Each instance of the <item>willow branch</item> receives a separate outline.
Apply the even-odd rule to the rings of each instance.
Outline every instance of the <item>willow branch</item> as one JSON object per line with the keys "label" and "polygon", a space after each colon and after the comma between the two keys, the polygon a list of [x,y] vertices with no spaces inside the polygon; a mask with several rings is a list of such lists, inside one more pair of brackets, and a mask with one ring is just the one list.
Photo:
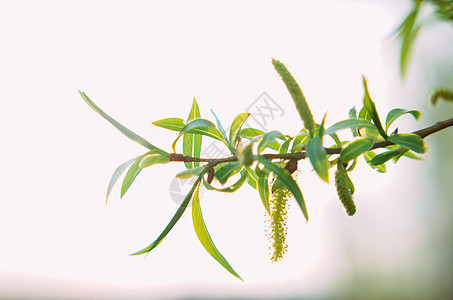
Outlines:
{"label": "willow branch", "polygon": [[[236,156],[232,156],[224,158],[199,158],[172,153],[170,156],[170,161],[189,162],[206,162],[215,165],[227,162],[238,161],[238,158]],[[446,120],[438,122],[431,126],[412,132],[414,134],[419,135],[423,139],[432,134],[440,131],[449,127],[453,126],[453,118],[451,118]],[[305,151],[301,152],[294,153],[276,154],[264,154],[261,155],[271,160],[275,159],[294,160],[298,160],[305,159],[307,156]],[[378,142],[373,145],[372,149],[376,149],[386,147],[395,144],[388,141],[381,141],[383,142]],[[335,154],[340,154],[342,148],[325,148],[326,152],[330,155]]]}

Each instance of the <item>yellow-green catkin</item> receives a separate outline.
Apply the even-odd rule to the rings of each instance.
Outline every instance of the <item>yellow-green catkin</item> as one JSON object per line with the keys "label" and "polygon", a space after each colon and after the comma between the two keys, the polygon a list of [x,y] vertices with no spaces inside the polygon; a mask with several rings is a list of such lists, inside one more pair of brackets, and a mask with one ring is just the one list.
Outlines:
{"label": "yellow-green catkin", "polygon": [[444,88],[438,88],[434,90],[433,91],[430,96],[430,102],[434,105],[437,103],[440,98],[441,98],[447,101],[453,101],[453,90],[448,89]]}
{"label": "yellow-green catkin", "polygon": [[277,60],[273,59],[272,62],[276,70],[281,77],[289,92],[293,100],[301,118],[304,124],[304,127],[310,131],[308,132],[313,132],[314,128],[314,121],[313,116],[307,103],[305,98],[299,85],[288,70],[284,64]]}
{"label": "yellow-green catkin", "polygon": [[339,164],[335,173],[335,184],[338,196],[345,209],[346,209],[346,213],[350,216],[354,215],[356,211],[356,207],[353,199],[351,191],[348,184],[347,174],[343,166]]}
{"label": "yellow-green catkin", "polygon": [[271,256],[271,261],[275,262],[280,261],[283,257],[287,250],[286,238],[287,232],[287,211],[288,201],[292,194],[284,187],[280,187],[273,191],[273,192],[269,202],[271,215],[270,215],[268,236],[272,244],[270,248]]}

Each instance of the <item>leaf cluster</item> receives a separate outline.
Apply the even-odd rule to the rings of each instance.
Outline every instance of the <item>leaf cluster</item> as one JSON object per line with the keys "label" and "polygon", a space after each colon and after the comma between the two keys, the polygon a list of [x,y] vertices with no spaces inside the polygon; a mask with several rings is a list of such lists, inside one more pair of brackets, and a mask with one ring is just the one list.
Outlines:
{"label": "leaf cluster", "polygon": [[[356,166],[358,158],[362,156],[368,165],[379,172],[385,172],[385,163],[392,158],[395,162],[403,156],[419,159],[414,153],[423,153],[427,150],[424,141],[418,134],[409,133],[390,132],[390,128],[398,118],[409,113],[418,121],[421,115],[419,111],[396,108],[387,113],[384,124],[380,118],[374,102],[371,98],[365,77],[363,77],[364,95],[361,108],[358,113],[354,107],[349,112],[349,117],[325,128],[326,114],[318,124],[314,118],[299,85],[283,63],[273,59],[272,63],[288,91],[301,118],[301,123],[296,128],[297,135],[290,135],[274,130],[267,132],[254,128],[242,128],[250,114],[246,112],[240,113],[231,121],[228,132],[212,110],[214,121],[202,118],[197,101],[193,100],[188,116],[185,120],[177,117],[166,118],[151,123],[156,126],[175,132],[175,139],[171,147],[173,152],[169,153],[155,146],[108,115],[95,104],[84,92],[79,92],[88,105],[125,135],[147,149],[145,153],[121,164],[114,172],[107,189],[107,199],[122,174],[126,171],[121,188],[121,197],[123,197],[140,172],[144,169],[157,164],[166,164],[172,162],[183,162],[186,168],[175,176],[179,178],[196,177],[194,184],[165,228],[153,242],[133,255],[147,254],[160,244],[172,229],[192,202],[192,213],[193,225],[198,238],[208,253],[235,277],[241,278],[216,247],[204,221],[198,192],[203,188],[210,191],[232,193],[243,187],[245,183],[256,191],[266,213],[272,215],[268,199],[277,190],[283,187],[295,200],[305,219],[309,220],[306,203],[299,185],[292,175],[296,170],[298,161],[307,158],[318,177],[328,183],[330,168],[337,168],[335,182],[340,200],[344,204],[349,215],[355,214],[355,206],[351,203],[355,188],[348,174]],[[228,158],[201,158],[202,142],[205,137],[219,142],[232,154]],[[340,139],[338,132],[347,129],[350,133],[350,140]],[[178,142],[182,140],[182,154],[177,153]],[[378,147],[384,152],[378,153],[374,151]],[[384,143],[382,147],[377,145]]]}
{"label": "leaf cluster", "polygon": [[[453,2],[450,0],[413,0],[413,5],[412,9],[407,16],[396,30],[395,32],[401,44],[400,57],[400,69],[401,75],[405,76],[412,51],[416,40],[422,28],[433,21],[441,21],[453,23]],[[422,17],[422,12],[425,7],[431,6],[433,13],[431,18]]]}

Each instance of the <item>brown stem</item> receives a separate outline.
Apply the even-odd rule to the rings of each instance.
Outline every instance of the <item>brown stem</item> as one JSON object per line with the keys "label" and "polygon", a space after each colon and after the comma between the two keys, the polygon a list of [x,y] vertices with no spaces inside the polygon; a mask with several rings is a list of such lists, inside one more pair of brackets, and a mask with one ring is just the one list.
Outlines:
{"label": "brown stem", "polygon": [[[191,162],[206,162],[211,164],[214,166],[220,163],[230,162],[238,160],[236,156],[232,156],[224,158],[211,159],[207,158],[199,158],[172,153],[170,156],[170,161]],[[437,122],[436,124],[414,132],[412,133],[419,135],[422,139],[432,134],[442,130],[451,126],[453,126],[453,118],[451,118],[446,120]],[[263,156],[270,160],[275,159],[293,160],[298,161],[298,160],[306,158],[306,152],[298,152],[296,153],[274,154],[264,154]],[[382,148],[388,146],[395,144],[388,141],[381,141],[383,142],[378,142],[373,145],[372,149]],[[340,154],[342,148],[325,148],[327,154]]]}

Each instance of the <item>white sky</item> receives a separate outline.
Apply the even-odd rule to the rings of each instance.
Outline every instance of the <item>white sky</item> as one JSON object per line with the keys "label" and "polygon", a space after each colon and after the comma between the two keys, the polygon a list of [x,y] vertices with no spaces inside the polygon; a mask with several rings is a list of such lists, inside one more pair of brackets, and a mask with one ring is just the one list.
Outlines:
{"label": "white sky", "polygon": [[[82,90],[110,115],[157,146],[168,150],[176,134],[150,125],[152,121],[168,117],[186,118],[193,98],[197,99],[204,117],[212,120],[212,108],[227,127],[236,114],[243,111],[264,91],[280,104],[286,115],[272,121],[271,127],[289,134],[295,134],[301,125],[287,92],[271,64],[272,57],[284,62],[301,85],[317,121],[328,111],[327,125],[346,117],[350,106],[360,105],[362,96],[361,75],[366,74],[373,98],[384,111],[399,105],[385,100],[397,85],[397,48],[390,34],[410,7],[404,1],[397,5],[389,1],[166,1],[0,1],[0,77],[2,114],[0,120],[1,155],[0,184],[1,191],[0,230],[0,295],[100,297],[171,297],[193,295],[269,296],[290,295],[314,295],[330,290],[347,268],[343,260],[345,245],[337,235],[339,228],[355,229],[357,240],[379,229],[382,219],[372,222],[377,210],[372,203],[359,203],[357,217],[348,218],[335,198],[334,187],[321,182],[303,165],[300,181],[307,203],[311,220],[307,225],[295,204],[289,212],[289,251],[282,263],[270,264],[264,229],[264,212],[257,193],[248,187],[232,195],[204,193],[202,204],[205,220],[216,245],[246,282],[240,282],[229,274],[204,251],[193,230],[189,209],[163,243],[145,258],[127,256],[154,241],[177,209],[169,194],[169,185],[175,173],[183,169],[182,165],[159,166],[143,171],[124,198],[119,200],[119,187],[115,189],[107,206],[104,197],[110,177],[117,165],[147,150],[123,136],[84,103],[76,89]],[[404,253],[413,241],[402,230],[414,225],[411,217],[397,219],[402,225],[388,236],[368,241],[378,247],[374,261],[399,248]],[[370,195],[396,178],[396,174],[379,175],[363,167],[366,177],[357,177],[358,196]],[[384,222],[395,222],[395,213],[385,215]],[[389,249],[382,245],[390,240],[400,242]]]}

